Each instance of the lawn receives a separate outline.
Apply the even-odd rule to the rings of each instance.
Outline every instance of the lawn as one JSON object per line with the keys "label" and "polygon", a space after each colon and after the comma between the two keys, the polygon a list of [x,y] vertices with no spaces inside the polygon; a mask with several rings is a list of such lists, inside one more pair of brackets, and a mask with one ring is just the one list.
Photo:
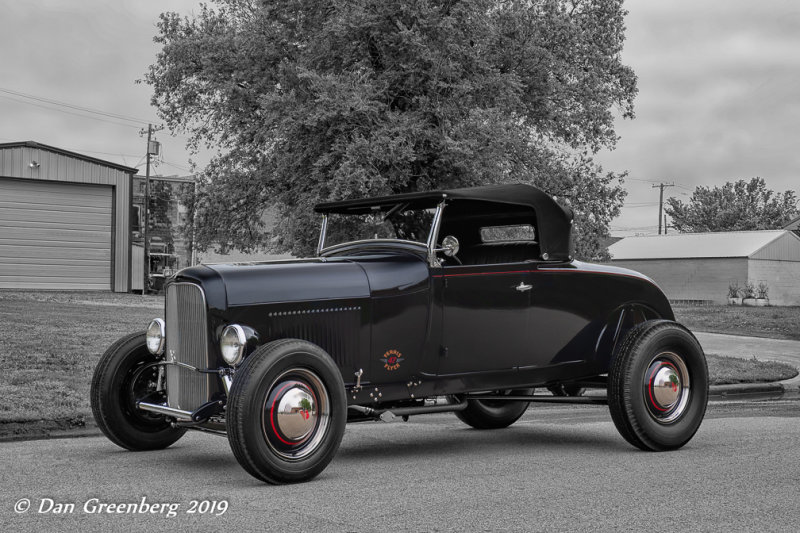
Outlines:
{"label": "lawn", "polygon": [[163,297],[122,294],[81,292],[42,292],[0,291],[0,364],[4,370],[4,379],[0,381],[0,422],[38,420],[74,420],[80,425],[80,417],[91,417],[89,403],[89,385],[94,368],[102,352],[118,338],[133,331],[144,330],[151,319],[163,314]]}
{"label": "lawn", "polygon": [[685,325],[691,330],[782,339],[800,340],[800,307],[753,307],[717,305],[713,306],[700,306],[674,305],[674,310],[677,320]]}
{"label": "lawn", "polygon": [[[20,431],[20,425],[29,426],[43,423],[50,427],[80,426],[91,419],[89,400],[89,385],[94,368],[102,352],[120,337],[131,332],[144,330],[151,319],[163,315],[163,297],[107,293],[6,291],[0,290],[0,363],[6,372],[0,384],[0,434]],[[708,361],[714,384],[785,379],[796,373],[793,369],[775,363],[710,356]],[[717,311],[709,313],[709,308],[678,309],[681,321],[691,316],[690,327],[709,331],[709,327],[697,327],[717,318]],[[776,309],[747,309],[758,317],[777,315],[797,323],[800,309]],[[755,330],[740,327],[735,331],[754,334]],[[765,320],[749,320],[744,323],[765,323]],[[763,326],[757,330],[767,336],[768,332]],[[712,308],[724,312],[728,308]]]}
{"label": "lawn", "polygon": [[716,355],[712,354],[706,354],[711,385],[719,385],[743,383],[766,383],[790,379],[798,375],[798,370],[786,363],[760,360],[754,357],[749,359]]}

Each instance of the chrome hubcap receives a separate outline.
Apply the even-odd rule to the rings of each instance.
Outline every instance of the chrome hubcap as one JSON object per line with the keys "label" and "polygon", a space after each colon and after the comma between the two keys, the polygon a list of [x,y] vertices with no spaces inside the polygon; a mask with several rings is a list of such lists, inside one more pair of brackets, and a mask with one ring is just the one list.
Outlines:
{"label": "chrome hubcap", "polygon": [[645,399],[648,409],[655,420],[663,424],[669,424],[678,419],[685,411],[688,404],[690,392],[690,382],[688,370],[682,358],[673,352],[664,352],[657,355],[649,365],[645,378]]}
{"label": "chrome hubcap", "polygon": [[287,391],[278,399],[277,418],[277,428],[282,435],[289,440],[296,442],[301,441],[311,433],[316,425],[318,418],[315,397],[303,384],[298,383],[294,386],[289,387]]}
{"label": "chrome hubcap", "polygon": [[330,417],[330,402],[326,388],[318,376],[312,371],[305,369],[292,369],[281,374],[271,385],[262,410],[262,430],[267,443],[276,454],[287,460],[299,460],[311,454],[318,448],[326,433]]}
{"label": "chrome hubcap", "polygon": [[658,369],[652,381],[653,396],[655,404],[667,410],[674,405],[680,397],[681,385],[679,375],[671,365],[667,364]]}

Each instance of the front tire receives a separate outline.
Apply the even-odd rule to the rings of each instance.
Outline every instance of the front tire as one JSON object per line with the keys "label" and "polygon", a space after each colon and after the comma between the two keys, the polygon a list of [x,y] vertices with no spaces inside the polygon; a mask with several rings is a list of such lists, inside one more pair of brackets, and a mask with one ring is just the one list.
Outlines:
{"label": "front tire", "polygon": [[329,355],[317,345],[301,340],[287,339],[272,342],[260,347],[247,358],[236,373],[227,403],[226,422],[229,443],[240,465],[254,477],[272,484],[292,483],[306,481],[318,475],[332,460],[341,442],[347,418],[347,406],[344,384],[339,369]]}
{"label": "front tire", "polygon": [[157,380],[158,366],[149,366],[158,359],[148,351],[145,341],[145,332],[128,335],[120,339],[105,352],[96,366],[91,385],[90,399],[92,411],[97,425],[110,440],[119,446],[132,451],[152,450],[166,448],[182,437],[186,430],[172,427],[164,416],[140,410],[136,406],[136,401],[155,392],[155,380]]}
{"label": "front tire", "polygon": [[616,351],[609,377],[608,401],[612,419],[619,432],[629,443],[643,450],[662,451],[679,449],[693,437],[703,420],[707,404],[709,380],[706,360],[700,344],[686,328],[674,322],[663,320],[651,320],[635,326],[627,335]]}
{"label": "front tire", "polygon": [[[498,429],[508,427],[519,419],[528,408],[530,402],[524,401],[480,400],[469,400],[466,409],[455,413],[460,420],[476,429]],[[514,390],[493,391],[494,394],[515,396],[520,395],[528,396],[533,394],[534,389],[518,389]]]}

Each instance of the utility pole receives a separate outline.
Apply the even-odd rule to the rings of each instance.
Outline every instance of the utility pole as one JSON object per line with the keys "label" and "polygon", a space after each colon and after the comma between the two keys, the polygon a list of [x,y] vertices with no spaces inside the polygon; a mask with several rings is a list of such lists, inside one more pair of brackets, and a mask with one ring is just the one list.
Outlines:
{"label": "utility pole", "polygon": [[[148,124],[147,132],[146,171],[144,206],[143,239],[144,239],[144,255],[143,282],[142,295],[146,294],[148,287],[150,275],[149,246],[149,213],[150,181],[151,155],[159,155],[160,144],[156,141],[152,141],[152,134],[156,131],[163,129],[163,127],[154,128],[152,124]],[[140,135],[144,135],[144,129],[140,131]]]}
{"label": "utility pole", "polygon": [[660,190],[659,208],[658,219],[659,235],[661,235],[662,227],[662,221],[663,201],[664,187],[673,187],[674,183],[671,184],[661,183],[652,185],[652,189],[658,187]]}

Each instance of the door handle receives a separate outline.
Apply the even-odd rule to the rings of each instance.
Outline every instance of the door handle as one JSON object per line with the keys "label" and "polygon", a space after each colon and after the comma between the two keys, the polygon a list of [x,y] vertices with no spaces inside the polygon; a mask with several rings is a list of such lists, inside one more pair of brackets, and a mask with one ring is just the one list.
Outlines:
{"label": "door handle", "polygon": [[522,292],[528,291],[528,290],[532,289],[532,285],[528,284],[523,283],[525,282],[520,282],[520,284],[519,285],[515,287],[517,291]]}

